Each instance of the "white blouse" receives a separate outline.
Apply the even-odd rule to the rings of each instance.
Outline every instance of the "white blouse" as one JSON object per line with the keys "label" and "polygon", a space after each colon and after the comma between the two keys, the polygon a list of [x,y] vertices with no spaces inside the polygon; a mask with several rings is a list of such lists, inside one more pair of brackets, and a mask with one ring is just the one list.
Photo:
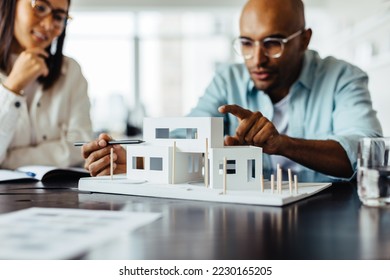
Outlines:
{"label": "white blouse", "polygon": [[[0,85],[0,167],[13,169],[20,166],[33,164],[42,165],[51,165],[62,167],[80,165],[83,161],[79,147],[74,147],[72,142],[81,141],[90,141],[93,135],[90,114],[90,102],[87,92],[87,82],[82,73],[79,64],[71,58],[64,57],[61,75],[55,84],[48,90],[43,90],[39,84],[28,105],[26,97],[17,95]],[[7,77],[0,72],[0,82],[4,81]]]}

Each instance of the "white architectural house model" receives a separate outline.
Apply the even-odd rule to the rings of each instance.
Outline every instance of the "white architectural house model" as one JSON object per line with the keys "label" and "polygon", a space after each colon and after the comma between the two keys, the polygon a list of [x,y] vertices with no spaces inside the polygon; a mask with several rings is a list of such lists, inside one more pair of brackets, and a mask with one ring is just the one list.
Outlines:
{"label": "white architectural house model", "polygon": [[259,187],[262,170],[262,148],[250,146],[240,146],[224,147],[223,124],[223,118],[190,117],[186,118],[145,118],[144,123],[144,145],[127,145],[127,178],[132,179],[141,179],[156,183],[175,184],[204,180],[206,186],[215,189],[222,189],[224,185],[224,179],[226,175],[226,188],[233,189],[242,187],[255,189]]}
{"label": "white architectural house model", "polygon": [[[79,182],[79,189],[88,191],[110,193],[182,199],[221,202],[279,206],[299,200],[311,195],[331,185],[330,183],[315,184],[311,183],[299,183],[299,192],[295,181],[295,192],[292,191],[292,181],[285,183],[281,182],[281,171],[278,166],[276,189],[274,192],[274,180],[272,175],[271,182],[263,180],[262,163],[262,148],[253,146],[224,146],[223,118],[201,117],[183,117],[181,118],[145,118],[143,129],[143,144],[127,145],[127,171],[125,175],[106,176],[91,178],[81,178]],[[284,186],[289,187],[289,191],[283,191]]]}

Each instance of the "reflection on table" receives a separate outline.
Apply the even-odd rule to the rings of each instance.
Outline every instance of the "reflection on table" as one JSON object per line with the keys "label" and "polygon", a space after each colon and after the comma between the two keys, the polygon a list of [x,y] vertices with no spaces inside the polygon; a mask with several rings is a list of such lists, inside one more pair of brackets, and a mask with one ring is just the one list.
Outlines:
{"label": "reflection on table", "polygon": [[190,201],[118,195],[99,194],[86,192],[79,192],[77,188],[77,180],[47,183],[16,183],[0,184],[0,214],[30,207],[52,207],[123,211],[162,212],[162,218],[129,234],[126,238],[117,240],[115,246],[98,248],[93,252],[87,252],[77,258],[120,259],[302,259],[390,259],[390,208],[368,208],[361,205],[356,192],[356,183],[336,182],[329,188],[307,199],[282,207],[271,207]]}

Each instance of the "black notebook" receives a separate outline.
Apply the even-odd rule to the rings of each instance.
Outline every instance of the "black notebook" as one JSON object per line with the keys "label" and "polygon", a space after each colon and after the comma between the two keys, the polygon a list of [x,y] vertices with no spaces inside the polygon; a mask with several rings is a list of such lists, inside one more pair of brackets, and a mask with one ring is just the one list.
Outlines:
{"label": "black notebook", "polygon": [[78,167],[58,168],[60,167],[51,166],[32,165],[21,167],[15,170],[4,169],[0,169],[0,182],[16,181],[21,180],[30,180],[43,181],[56,180],[71,179],[75,179],[83,177],[90,177],[89,172],[83,168]]}

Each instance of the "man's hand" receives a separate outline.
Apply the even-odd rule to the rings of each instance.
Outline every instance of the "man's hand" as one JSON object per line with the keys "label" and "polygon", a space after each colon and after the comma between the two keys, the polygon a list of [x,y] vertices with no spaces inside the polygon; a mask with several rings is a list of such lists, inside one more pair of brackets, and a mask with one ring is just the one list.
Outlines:
{"label": "man's hand", "polygon": [[218,108],[220,113],[230,113],[237,117],[239,121],[239,125],[234,136],[225,136],[225,145],[252,145],[262,147],[264,152],[268,154],[278,154],[280,148],[282,144],[282,136],[278,132],[272,122],[270,121],[259,112],[253,112],[236,105],[224,105]]}
{"label": "man's hand", "polygon": [[114,164],[113,165],[114,174],[126,173],[126,150],[122,146],[118,145],[109,145],[108,142],[112,138],[108,135],[103,133],[104,134],[100,134],[98,139],[83,145],[81,151],[82,155],[85,160],[84,168],[90,172],[91,176],[95,176],[110,175],[110,152],[111,148],[114,148],[113,159]]}
{"label": "man's hand", "polygon": [[225,145],[253,145],[262,147],[264,152],[268,154],[275,154],[283,156],[316,171],[333,176],[348,178],[353,175],[353,170],[345,150],[339,143],[333,140],[315,140],[294,138],[284,135],[280,135],[272,123],[259,112],[252,112],[235,105],[225,105],[218,108],[220,113],[231,113],[239,119],[239,125],[234,136],[227,136],[225,139]]}

